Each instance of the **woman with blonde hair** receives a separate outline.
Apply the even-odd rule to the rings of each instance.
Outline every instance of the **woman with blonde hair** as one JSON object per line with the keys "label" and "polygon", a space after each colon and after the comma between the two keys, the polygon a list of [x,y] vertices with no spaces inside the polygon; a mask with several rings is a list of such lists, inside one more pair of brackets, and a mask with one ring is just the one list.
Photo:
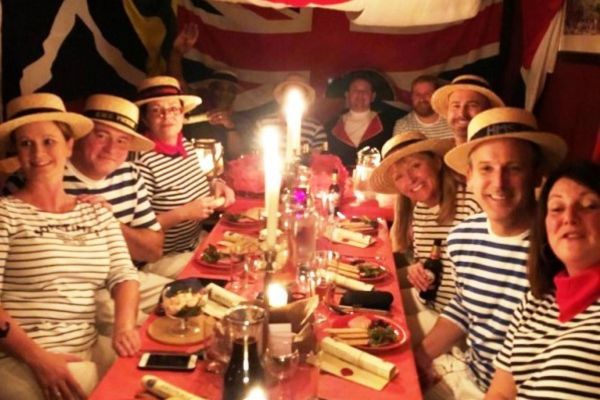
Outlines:
{"label": "woman with blonde hair", "polygon": [[82,115],[67,112],[61,99],[52,94],[38,93],[18,97],[7,104],[8,120],[0,125],[0,149],[4,151],[10,144],[14,147],[21,170],[25,178],[25,186],[11,195],[0,199],[0,321],[6,321],[0,341],[0,380],[3,384],[0,399],[80,399],[89,394],[114,358],[109,339],[98,335],[95,324],[95,293],[106,286],[115,300],[115,325],[111,345],[121,356],[135,355],[141,346],[136,324],[138,297],[137,270],[133,267],[119,224],[110,211],[100,205],[81,202],[75,197],[66,194],[63,187],[63,176],[66,162],[71,153],[74,140],[88,133],[93,127],[92,121]]}
{"label": "woman with blonde hair", "polygon": [[[402,290],[404,304],[413,343],[417,343],[432,327],[438,314],[451,300],[455,292],[454,273],[446,252],[446,238],[451,228],[469,216],[481,211],[473,197],[443,163],[442,157],[454,144],[453,139],[428,139],[422,132],[408,131],[394,136],[386,142],[382,150],[383,160],[373,173],[370,179],[371,187],[377,192],[398,194],[394,221],[391,234],[394,252],[406,253],[412,246],[415,262],[406,268],[406,280],[415,288]],[[432,299],[425,301],[418,295],[428,289],[432,283],[431,277],[422,264],[429,256],[435,240],[440,240],[441,258],[443,269],[439,287]]]}

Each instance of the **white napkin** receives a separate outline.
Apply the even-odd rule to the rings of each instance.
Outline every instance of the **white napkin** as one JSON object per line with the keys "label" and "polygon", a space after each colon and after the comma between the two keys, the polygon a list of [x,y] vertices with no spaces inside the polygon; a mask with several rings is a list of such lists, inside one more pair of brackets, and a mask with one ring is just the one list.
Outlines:
{"label": "white napkin", "polygon": [[219,286],[211,282],[206,288],[208,293],[208,297],[203,309],[204,313],[219,319],[222,319],[227,312],[229,308],[236,306],[246,300],[242,297]]}
{"label": "white napkin", "polygon": [[[329,337],[325,337],[321,342],[321,352],[319,356],[321,369],[340,377],[375,389],[380,390],[396,375],[396,365],[380,358]],[[344,368],[351,368],[354,374],[346,376],[340,371]]]}
{"label": "white napkin", "polygon": [[340,243],[362,248],[365,248],[372,244],[375,240],[372,236],[337,227],[332,229],[326,233],[327,238],[334,242]]}
{"label": "white napkin", "polygon": [[333,271],[320,271],[325,277],[329,281],[333,281],[336,285],[344,287],[348,289],[354,290],[365,291],[370,291],[374,289],[374,285],[362,282],[339,274]]}

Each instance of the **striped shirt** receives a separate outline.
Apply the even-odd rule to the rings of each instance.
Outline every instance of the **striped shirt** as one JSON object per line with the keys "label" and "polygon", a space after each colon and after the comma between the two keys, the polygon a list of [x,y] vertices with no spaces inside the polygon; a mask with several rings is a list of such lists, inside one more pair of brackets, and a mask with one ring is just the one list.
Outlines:
{"label": "striped shirt", "polygon": [[[256,124],[254,134],[254,149],[258,150],[262,148],[261,143],[261,133],[263,128],[269,126],[275,126],[280,132],[279,146],[282,155],[285,154],[287,132],[286,123],[279,113],[274,113],[266,116],[257,121]],[[321,149],[327,140],[327,135],[322,125],[314,119],[310,118],[303,118],[301,126],[301,146],[305,143],[307,143],[311,149]]]}
{"label": "striped shirt", "polygon": [[124,163],[103,179],[99,180],[90,179],[75,168],[69,161],[66,166],[63,182],[66,192],[73,195],[80,195],[85,194],[101,196],[111,204],[113,214],[120,222],[133,228],[144,228],[159,231],[161,227],[150,204],[144,181],[137,169],[129,162]]}
{"label": "striped shirt", "polygon": [[[166,155],[152,151],[143,152],[136,155],[135,163],[144,179],[152,207],[157,214],[169,211],[199,198],[210,196],[211,192],[206,172],[201,169],[192,144],[187,139],[183,139],[183,143],[188,155],[187,157]],[[173,252],[182,252],[194,250],[197,246],[202,227],[202,221],[194,220],[186,220],[166,230],[163,248],[165,254]]]}
{"label": "striped shirt", "polygon": [[477,214],[468,218],[452,230],[448,237],[448,252],[456,273],[456,295],[440,315],[450,320],[467,332],[467,344],[469,348],[469,365],[481,390],[486,391],[494,373],[493,360],[501,347],[514,311],[518,306],[529,287],[526,275],[526,264],[529,246],[529,231],[513,237],[500,237],[493,234],[485,214]]}
{"label": "striped shirt", "polygon": [[395,135],[408,131],[419,131],[425,134],[430,139],[440,139],[451,138],[453,137],[453,133],[445,118],[439,117],[437,121],[433,123],[425,123],[419,120],[415,112],[413,111],[404,117],[396,121],[393,133]]}
{"label": "striped shirt", "polygon": [[517,308],[507,333],[505,342],[495,361],[495,367],[511,372],[516,384],[518,399],[600,399],[600,299],[569,321],[563,323],[558,320],[559,311],[554,295],[547,295],[540,299],[535,299],[529,291],[522,304]]}
{"label": "striped shirt", "polygon": [[430,255],[434,240],[441,239],[441,259],[443,266],[442,279],[435,300],[429,306],[438,312],[441,312],[455,295],[455,276],[454,269],[446,251],[447,245],[447,237],[451,229],[458,224],[471,215],[482,212],[472,193],[466,191],[464,187],[459,187],[457,192],[456,213],[453,221],[449,224],[438,224],[437,220],[439,213],[439,204],[431,208],[422,203],[417,202],[413,211],[413,218],[412,223],[414,251],[416,259],[424,262]]}
{"label": "striped shirt", "polygon": [[30,337],[42,347],[57,352],[77,352],[86,350],[92,346],[96,339],[95,318],[95,292],[106,286],[110,291],[118,283],[130,280],[137,281],[137,271],[133,266],[119,224],[110,211],[100,205],[78,202],[73,210],[63,213],[44,212],[16,198],[11,196],[0,199],[0,304],[14,318]]}

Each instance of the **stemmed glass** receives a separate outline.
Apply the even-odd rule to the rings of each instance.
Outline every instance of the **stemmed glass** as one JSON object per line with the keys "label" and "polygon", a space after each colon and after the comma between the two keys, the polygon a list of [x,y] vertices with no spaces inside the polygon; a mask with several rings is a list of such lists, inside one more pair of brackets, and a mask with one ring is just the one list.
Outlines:
{"label": "stemmed glass", "polygon": [[177,320],[177,324],[173,326],[170,333],[179,336],[183,336],[196,335],[201,333],[201,327],[190,322],[189,318],[199,316],[205,301],[203,286],[197,279],[184,279],[174,281],[166,285],[162,292],[162,302],[163,308],[167,317]]}
{"label": "stemmed glass", "polygon": [[312,268],[309,275],[310,281],[311,295],[317,294],[319,297],[319,305],[320,307],[315,310],[314,318],[314,322],[318,324],[327,321],[327,315],[321,309],[330,299],[332,293],[334,277],[334,273],[333,270],[335,270],[340,257],[340,253],[330,250],[320,250],[315,253],[315,257],[312,264]]}
{"label": "stemmed glass", "polygon": [[300,358],[298,350],[292,348],[292,335],[285,337],[271,337],[269,345],[265,351],[264,360],[264,364],[265,368],[270,375],[277,379],[277,399],[288,399],[292,398],[291,394],[286,392],[284,382],[295,375],[298,368]]}

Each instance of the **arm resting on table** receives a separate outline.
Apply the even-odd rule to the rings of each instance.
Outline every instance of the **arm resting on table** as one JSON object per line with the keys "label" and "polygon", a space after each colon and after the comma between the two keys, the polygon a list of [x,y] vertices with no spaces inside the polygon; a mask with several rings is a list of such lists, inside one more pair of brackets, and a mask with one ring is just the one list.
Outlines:
{"label": "arm resting on table", "polygon": [[138,307],[139,307],[139,285],[138,281],[129,280],[118,283],[114,286],[111,293],[115,303],[115,319],[113,337],[113,346],[116,352],[121,356],[134,356],[139,350],[141,345],[139,333],[136,327]]}

